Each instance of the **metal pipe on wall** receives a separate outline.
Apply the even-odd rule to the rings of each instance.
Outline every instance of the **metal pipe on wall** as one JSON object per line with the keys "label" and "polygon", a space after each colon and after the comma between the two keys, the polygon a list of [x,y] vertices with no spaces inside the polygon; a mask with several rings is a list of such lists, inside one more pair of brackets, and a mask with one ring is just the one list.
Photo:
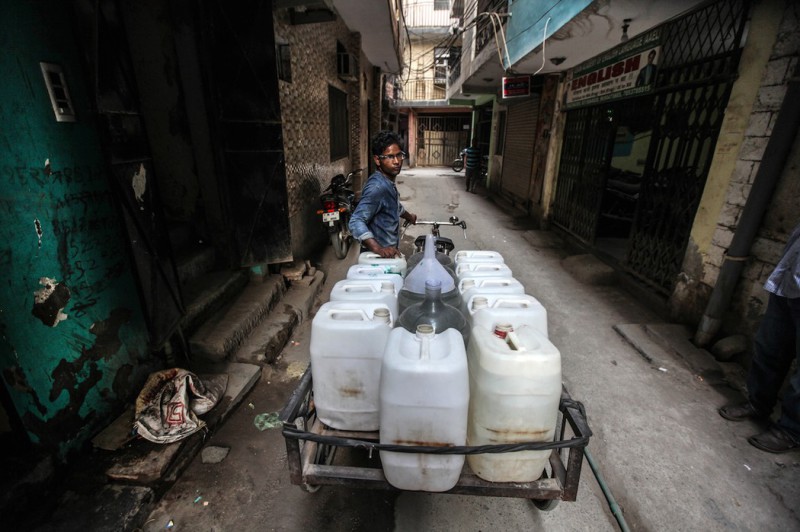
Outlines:
{"label": "metal pipe on wall", "polygon": [[729,304],[766,210],[770,202],[793,145],[800,122],[800,64],[798,64],[792,76],[789,80],[787,90],[772,132],[731,242],[707,306],[694,337],[695,344],[701,347],[708,345],[715,337],[722,325],[722,315]]}

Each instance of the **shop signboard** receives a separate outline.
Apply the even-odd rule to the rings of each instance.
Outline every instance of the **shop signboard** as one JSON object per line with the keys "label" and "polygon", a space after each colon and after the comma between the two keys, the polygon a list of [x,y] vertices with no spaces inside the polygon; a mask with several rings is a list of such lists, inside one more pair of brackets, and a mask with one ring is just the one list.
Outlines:
{"label": "shop signboard", "polygon": [[640,36],[606,53],[592,59],[575,68],[571,79],[568,83],[566,94],[566,109],[580,107],[644,94],[651,91],[655,81],[658,62],[661,56],[660,32],[655,31]]}
{"label": "shop signboard", "polygon": [[502,98],[530,96],[530,76],[502,77]]}

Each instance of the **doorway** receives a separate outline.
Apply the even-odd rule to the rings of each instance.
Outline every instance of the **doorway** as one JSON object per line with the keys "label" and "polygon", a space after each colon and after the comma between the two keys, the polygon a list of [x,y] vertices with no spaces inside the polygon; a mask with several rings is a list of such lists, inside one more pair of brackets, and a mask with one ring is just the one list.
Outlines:
{"label": "doorway", "polygon": [[602,191],[599,215],[596,228],[595,243],[597,250],[611,256],[621,262],[625,260],[636,214],[642,181],[653,132],[652,115],[653,97],[640,98],[632,106],[630,101],[608,106],[605,111],[605,116],[611,127],[609,167],[606,173],[605,185]]}

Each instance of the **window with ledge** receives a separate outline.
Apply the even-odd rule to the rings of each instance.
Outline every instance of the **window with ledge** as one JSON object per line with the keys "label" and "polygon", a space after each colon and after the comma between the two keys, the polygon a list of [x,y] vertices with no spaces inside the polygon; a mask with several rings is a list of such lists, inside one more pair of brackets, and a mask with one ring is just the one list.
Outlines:
{"label": "window with ledge", "polygon": [[280,80],[292,83],[291,61],[290,46],[288,43],[279,43],[276,48],[277,58],[278,76]]}
{"label": "window with ledge", "polygon": [[328,89],[329,107],[330,157],[332,161],[349,156],[349,124],[347,104],[347,94],[329,84]]}

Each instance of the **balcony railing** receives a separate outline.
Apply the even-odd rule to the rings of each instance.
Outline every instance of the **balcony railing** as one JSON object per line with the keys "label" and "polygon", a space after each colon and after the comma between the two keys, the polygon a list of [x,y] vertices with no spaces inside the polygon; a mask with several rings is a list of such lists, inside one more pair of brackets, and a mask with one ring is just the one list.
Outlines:
{"label": "balcony railing", "polygon": [[432,0],[407,0],[404,4],[404,17],[407,28],[442,28],[445,32],[457,19],[451,16],[450,6],[448,1]]}
{"label": "balcony railing", "polygon": [[446,99],[446,88],[445,79],[424,78],[422,79],[412,79],[400,85],[397,99],[400,101],[425,101],[442,100]]}
{"label": "balcony railing", "polygon": [[[476,54],[481,52],[487,44],[494,43],[494,29],[491,18],[487,16],[480,16],[476,22]],[[503,14],[507,13],[508,7],[508,0],[479,0],[478,5],[478,14],[485,12]],[[499,18],[503,26],[505,26],[507,17],[503,16]]]}

